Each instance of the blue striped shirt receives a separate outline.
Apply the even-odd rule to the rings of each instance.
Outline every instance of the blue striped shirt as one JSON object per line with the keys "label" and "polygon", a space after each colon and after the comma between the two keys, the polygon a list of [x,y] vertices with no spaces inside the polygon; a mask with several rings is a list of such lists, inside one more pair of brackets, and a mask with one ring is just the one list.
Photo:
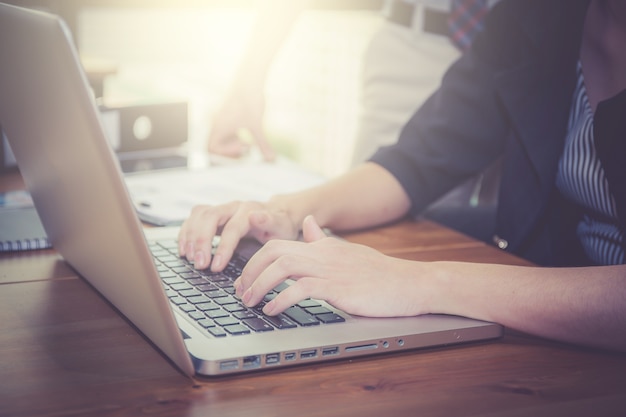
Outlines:
{"label": "blue striped shirt", "polygon": [[608,184],[600,161],[597,156],[594,143],[593,124],[593,113],[587,97],[581,65],[578,63],[578,80],[570,113],[568,132],[564,151],[559,164],[556,184],[562,194],[582,207],[585,213],[577,228],[577,235],[589,259],[599,265],[622,264],[626,261],[621,243],[624,237],[618,226],[616,204],[609,191]]}

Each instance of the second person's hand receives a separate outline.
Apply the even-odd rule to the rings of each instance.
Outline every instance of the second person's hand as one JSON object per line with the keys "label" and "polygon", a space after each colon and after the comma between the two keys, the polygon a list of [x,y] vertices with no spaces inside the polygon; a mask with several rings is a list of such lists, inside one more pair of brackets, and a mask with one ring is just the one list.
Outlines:
{"label": "second person's hand", "polygon": [[[256,144],[266,161],[273,161],[276,157],[275,151],[267,139],[263,124],[265,101],[263,93],[252,88],[253,91],[234,91],[225,101],[223,105],[213,118],[213,123],[208,140],[208,152],[232,158],[238,158],[244,156],[252,145]],[[249,143],[242,138],[242,131],[247,131],[252,143]]]}

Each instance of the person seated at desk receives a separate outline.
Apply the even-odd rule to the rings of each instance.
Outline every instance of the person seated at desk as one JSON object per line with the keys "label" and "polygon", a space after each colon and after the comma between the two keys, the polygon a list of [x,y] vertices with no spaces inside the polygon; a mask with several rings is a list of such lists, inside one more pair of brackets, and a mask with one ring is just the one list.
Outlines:
{"label": "person seated at desk", "polygon": [[[251,259],[235,284],[237,294],[248,305],[257,305],[268,291],[289,277],[296,282],[264,306],[266,314],[277,314],[306,297],[320,298],[349,313],[366,316],[408,316],[432,313],[451,314],[492,321],[530,334],[576,344],[626,351],[626,266],[625,262],[626,196],[626,48],[626,2],[619,0],[503,0],[488,14],[484,32],[478,35],[469,51],[462,55],[444,75],[441,86],[403,127],[398,143],[381,149],[367,162],[317,188],[293,194],[276,196],[268,202],[234,202],[216,207],[196,206],[179,233],[179,254],[195,262],[196,267],[221,271],[242,236],[250,236],[267,243]],[[503,168],[494,241],[497,246],[534,262],[539,266],[528,267],[460,262],[416,262],[386,256],[373,249],[326,236],[320,226],[337,231],[373,227],[419,213],[432,199],[500,157]],[[218,232],[222,238],[211,259],[211,241]],[[304,238],[296,241],[301,230]]]}

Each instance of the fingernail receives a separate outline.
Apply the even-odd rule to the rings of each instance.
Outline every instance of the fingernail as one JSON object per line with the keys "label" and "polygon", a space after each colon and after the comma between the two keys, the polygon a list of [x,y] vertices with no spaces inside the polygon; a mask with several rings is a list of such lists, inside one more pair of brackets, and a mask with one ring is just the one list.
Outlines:
{"label": "fingernail", "polygon": [[252,293],[251,288],[247,288],[249,289],[243,294],[241,299],[244,304],[248,305],[249,302],[252,296]]}
{"label": "fingernail", "polygon": [[235,289],[235,295],[240,298],[242,297],[242,291],[243,289],[239,278],[238,278],[234,281],[233,285]]}
{"label": "fingernail", "polygon": [[263,312],[268,315],[272,315],[273,312],[275,308],[275,302],[276,301],[272,300],[268,302],[263,309]]}
{"label": "fingernail", "polygon": [[222,257],[220,254],[216,254],[213,258],[211,266],[211,268],[214,272],[219,268],[221,268],[222,261]]}
{"label": "fingernail", "polygon": [[203,253],[204,252],[199,251],[197,252],[196,252],[193,259],[194,259],[194,266],[198,269],[204,269],[205,267],[205,257]]}

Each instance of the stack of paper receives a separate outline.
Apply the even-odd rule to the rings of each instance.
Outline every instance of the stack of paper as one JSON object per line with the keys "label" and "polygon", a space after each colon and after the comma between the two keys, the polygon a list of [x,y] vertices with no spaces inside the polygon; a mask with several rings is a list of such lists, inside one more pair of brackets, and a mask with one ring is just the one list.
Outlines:
{"label": "stack of paper", "polygon": [[144,221],[155,225],[166,226],[180,224],[190,213],[193,206],[201,204],[216,205],[236,200],[246,200],[265,201],[274,195],[302,190],[321,183],[325,180],[321,175],[310,172],[289,161],[281,160],[275,163],[255,162],[217,166],[199,170],[182,169],[133,174],[126,175],[126,183],[140,218]]}

